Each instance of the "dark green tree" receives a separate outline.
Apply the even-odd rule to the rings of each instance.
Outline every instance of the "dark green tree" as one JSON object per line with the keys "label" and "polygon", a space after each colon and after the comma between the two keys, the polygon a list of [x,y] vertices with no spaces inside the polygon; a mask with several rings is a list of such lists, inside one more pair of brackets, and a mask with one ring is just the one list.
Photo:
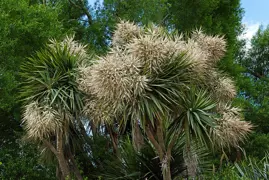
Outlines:
{"label": "dark green tree", "polygon": [[269,25],[265,29],[262,25],[254,36],[251,41],[251,46],[239,60],[239,62],[244,68],[240,81],[240,94],[239,92],[240,100],[239,98],[240,103],[244,105],[245,109],[245,114],[246,120],[253,122],[256,126],[255,130],[256,132],[250,137],[250,141],[244,146],[248,154],[256,157],[261,158],[265,155],[268,150],[267,144],[268,144],[269,122],[268,124],[269,114],[269,53]]}
{"label": "dark green tree", "polygon": [[[44,43],[48,41],[48,38],[61,36],[64,32],[63,26],[58,17],[59,8],[49,6],[45,6],[42,4],[31,4],[31,2],[27,0],[15,1],[17,0],[0,0],[0,20],[1,24],[0,29],[0,108],[0,158],[1,156],[0,179],[17,179],[21,178],[32,179],[39,179],[42,177],[49,177],[43,171],[43,167],[40,168],[37,160],[39,156],[38,154],[34,152],[35,147],[31,147],[26,144],[22,145],[19,139],[21,139],[22,131],[20,119],[20,104],[18,100],[19,83],[20,81],[19,71],[21,63],[24,62],[26,57],[29,56],[42,47]],[[34,168],[38,168],[37,172]]]}
{"label": "dark green tree", "polygon": [[227,50],[226,54],[224,58],[220,63],[221,68],[229,73],[233,76],[237,76],[241,67],[236,67],[235,62],[235,56],[239,50],[237,37],[241,34],[242,30],[241,21],[243,13],[243,10],[240,5],[240,0],[194,0],[190,1],[186,0],[168,0],[170,5],[169,14],[170,16],[169,21],[175,28],[181,32],[189,32],[196,28],[202,28],[206,33],[211,34],[219,34],[224,36],[227,41]]}
{"label": "dark green tree", "polygon": [[58,13],[57,9],[40,5],[29,5],[27,0],[18,1],[12,0],[1,0],[0,5],[0,20],[1,24],[0,31],[0,92],[0,109],[8,111],[12,110],[17,103],[16,97],[17,87],[19,80],[18,72],[20,64],[24,61],[25,57],[30,56],[34,52],[43,46],[44,43],[51,37],[59,37],[63,32],[63,28],[61,23],[58,19]]}
{"label": "dark green tree", "polygon": [[259,126],[256,129],[256,130],[263,133],[269,133],[269,124],[266,122],[269,118],[269,83],[269,25],[266,29],[261,26],[251,41],[251,48],[247,51],[245,55],[239,62],[244,68],[244,74],[242,82],[241,89],[240,96],[246,100],[245,104],[246,108],[246,118],[254,123]]}

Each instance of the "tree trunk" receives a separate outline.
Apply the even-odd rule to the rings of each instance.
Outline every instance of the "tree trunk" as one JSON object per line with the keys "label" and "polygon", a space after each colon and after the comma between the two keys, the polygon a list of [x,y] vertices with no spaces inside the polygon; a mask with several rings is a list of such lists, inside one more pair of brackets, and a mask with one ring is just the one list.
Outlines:
{"label": "tree trunk", "polygon": [[119,136],[115,133],[113,131],[112,127],[110,125],[106,125],[106,127],[109,133],[112,143],[114,153],[119,157],[120,154],[118,148],[118,137],[116,136]]}
{"label": "tree trunk", "polygon": [[[150,126],[149,124],[146,130],[146,134],[150,142],[152,143],[156,150],[160,160],[162,173],[163,177],[163,180],[171,180],[171,172],[170,168],[171,156],[171,151],[174,144],[174,140],[173,139],[171,144],[170,142],[167,152],[166,152],[165,148],[163,132],[161,129],[161,127],[157,127],[158,131],[157,134],[158,138],[157,136],[158,142],[155,138],[153,134],[152,128],[148,127]],[[161,143],[163,144],[160,144]]]}
{"label": "tree trunk", "polygon": [[93,121],[90,121],[90,124],[93,136],[95,136],[97,133],[97,128]]}
{"label": "tree trunk", "polygon": [[140,129],[140,125],[139,127],[138,121],[134,121],[133,123],[132,132],[132,137],[133,145],[136,151],[140,151],[140,150],[144,144],[144,138]]}
{"label": "tree trunk", "polygon": [[65,180],[66,179],[70,179],[70,173],[68,165],[63,155],[59,153],[58,158],[59,167],[60,167],[62,174]]}
{"label": "tree trunk", "polygon": [[236,158],[235,162],[240,162],[242,159],[242,155],[240,150],[237,146],[236,148]]}
{"label": "tree trunk", "polygon": [[198,160],[197,156],[192,150],[190,145],[187,145],[186,150],[184,157],[184,159],[187,169],[187,176],[191,178],[194,178],[197,174],[198,164]]}
{"label": "tree trunk", "polygon": [[71,157],[71,161],[73,166],[74,172],[75,175],[77,180],[83,180],[83,177],[81,175],[79,170],[73,157]]}
{"label": "tree trunk", "polygon": [[64,178],[65,179],[69,179],[70,177],[70,172],[68,164],[64,156],[63,145],[63,135],[62,130],[58,129],[56,133],[57,139],[57,157],[60,169],[61,169],[62,175]]}
{"label": "tree trunk", "polygon": [[69,145],[68,147],[68,151],[67,152],[69,161],[70,167],[70,169],[74,172],[74,176],[75,175],[77,180],[83,180],[83,177],[82,177],[78,167],[74,158],[74,156],[72,152],[71,153],[71,149]]}
{"label": "tree trunk", "polygon": [[58,180],[64,180],[64,179],[61,173],[59,166],[59,163],[56,167],[56,176]]}
{"label": "tree trunk", "polygon": [[170,167],[170,163],[171,162],[167,163],[167,166],[165,170],[161,170],[163,171],[163,180],[171,180],[171,172]]}

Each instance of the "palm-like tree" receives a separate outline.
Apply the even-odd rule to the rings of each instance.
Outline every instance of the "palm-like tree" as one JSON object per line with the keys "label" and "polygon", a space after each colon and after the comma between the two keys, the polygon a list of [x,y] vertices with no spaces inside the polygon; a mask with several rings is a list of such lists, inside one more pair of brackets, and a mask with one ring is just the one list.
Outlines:
{"label": "palm-like tree", "polygon": [[71,176],[70,162],[71,163],[77,178],[82,179],[75,162],[71,149],[72,142],[70,137],[73,133],[69,130],[78,127],[82,127],[78,116],[83,106],[82,98],[82,94],[78,88],[76,81],[78,73],[78,66],[85,61],[88,57],[85,50],[85,46],[79,44],[70,37],[66,37],[61,43],[53,40],[42,50],[36,53],[36,55],[30,58],[22,65],[21,72],[22,81],[21,94],[25,104],[25,110],[23,116],[23,123],[26,130],[28,138],[42,143],[53,152],[58,161],[63,179]]}
{"label": "palm-like tree", "polygon": [[[218,71],[216,64],[224,55],[226,43],[222,36],[206,36],[200,31],[195,31],[189,39],[185,40],[176,33],[170,33],[161,27],[151,26],[147,28],[137,26],[128,22],[121,22],[117,27],[112,40],[112,48],[107,55],[99,58],[94,65],[81,69],[82,77],[79,82],[83,90],[90,95],[91,99],[87,100],[85,111],[96,121],[108,123],[117,118],[121,127],[131,121],[133,133],[134,145],[140,147],[139,129],[141,128],[158,156],[161,164],[163,179],[171,180],[170,164],[172,160],[172,151],[180,135],[184,134],[186,139],[185,156],[185,163],[191,162],[191,142],[197,139],[206,146],[216,139],[221,146],[237,145],[251,129],[251,125],[241,120],[240,113],[229,113],[233,108],[222,110],[223,105],[229,106],[236,93],[232,80]],[[238,125],[236,131],[241,133],[236,134],[233,127],[229,126],[230,122],[240,122],[244,127]],[[226,131],[233,132],[233,142],[229,142],[223,135],[227,135]],[[195,175],[195,168],[188,167],[190,171],[189,175]],[[226,123],[225,127],[221,125]]]}

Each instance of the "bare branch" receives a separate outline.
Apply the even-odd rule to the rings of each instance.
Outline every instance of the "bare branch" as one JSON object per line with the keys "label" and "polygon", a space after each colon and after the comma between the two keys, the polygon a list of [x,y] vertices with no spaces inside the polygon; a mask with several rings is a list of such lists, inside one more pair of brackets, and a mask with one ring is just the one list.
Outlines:
{"label": "bare branch", "polygon": [[76,3],[71,0],[69,0],[69,3],[73,5],[75,7],[83,11],[85,14],[87,16],[89,25],[92,25],[93,22],[92,17],[88,10],[84,5],[84,4],[82,0],[79,0],[80,4],[80,6],[76,4]]}
{"label": "bare branch", "polygon": [[57,150],[55,148],[50,142],[45,139],[42,140],[45,145],[57,156]]}
{"label": "bare branch", "polygon": [[161,159],[162,161],[164,154],[161,147],[154,137],[152,133],[150,128],[148,127],[147,126],[146,134],[150,141],[156,149],[158,153],[160,161]]}
{"label": "bare branch", "polygon": [[167,150],[167,154],[169,160],[171,158],[171,154],[174,144],[175,146],[176,141],[178,138],[181,131],[179,132],[178,132],[175,134],[174,135],[172,138],[171,142],[169,144]]}

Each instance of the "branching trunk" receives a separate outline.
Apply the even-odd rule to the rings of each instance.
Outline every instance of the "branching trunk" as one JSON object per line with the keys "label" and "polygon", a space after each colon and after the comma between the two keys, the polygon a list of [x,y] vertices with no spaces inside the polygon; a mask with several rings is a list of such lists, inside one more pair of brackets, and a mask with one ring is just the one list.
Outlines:
{"label": "branching trunk", "polygon": [[145,133],[146,131],[146,134],[149,140],[153,145],[157,152],[159,156],[159,159],[162,160],[164,155],[164,154],[161,147],[158,142],[155,138],[152,132],[152,129],[149,127],[147,127]]}
{"label": "branching trunk", "polygon": [[[45,139],[43,141],[44,145],[45,145],[53,152],[56,157],[58,161],[58,164],[56,168],[56,175],[57,179],[65,179],[63,176],[63,172],[61,167],[60,164],[59,153],[57,149],[50,143],[52,142],[50,142]],[[59,144],[58,139],[57,137],[57,145]],[[59,134],[55,135],[58,136],[58,135]]]}
{"label": "branching trunk", "polygon": [[167,147],[166,148],[165,141],[163,126],[161,119],[160,119],[158,123],[156,123],[156,130],[155,132],[149,123],[148,125],[145,132],[149,140],[152,144],[156,150],[158,154],[161,163],[163,178],[165,180],[171,180],[171,164],[172,154],[172,150],[180,134],[180,131],[174,134]]}
{"label": "branching trunk", "polygon": [[153,145],[157,151],[157,153],[158,153],[161,165],[163,177],[164,180],[171,180],[171,171],[170,169],[171,155],[168,156],[165,146],[164,142],[164,138],[163,131],[161,125],[161,123],[159,123],[157,127],[157,136],[158,142],[155,138],[152,131],[152,128],[148,127],[147,126],[146,133],[146,134],[149,140]]}
{"label": "branching trunk", "polygon": [[163,179],[166,180],[171,180],[171,176],[170,163],[171,162],[167,162],[167,164],[169,164],[169,165],[167,165],[166,169],[165,170],[164,172],[163,170]]}

